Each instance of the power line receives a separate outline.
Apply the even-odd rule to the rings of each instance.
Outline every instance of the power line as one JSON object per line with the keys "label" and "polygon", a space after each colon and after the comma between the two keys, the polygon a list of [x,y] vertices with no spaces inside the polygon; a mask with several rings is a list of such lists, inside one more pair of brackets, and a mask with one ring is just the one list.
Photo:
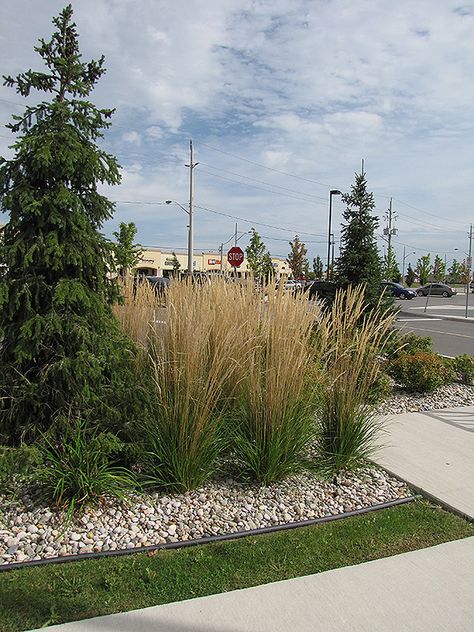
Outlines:
{"label": "power line", "polygon": [[196,204],[196,208],[215,214],[239,220],[252,225],[258,225],[263,226],[282,231],[294,234],[314,236],[318,237],[324,235],[321,233],[312,233],[285,228],[251,220],[213,209],[206,207],[201,206]]}
{"label": "power line", "polygon": [[213,173],[203,169],[200,169],[200,173],[203,173],[226,181],[249,187],[263,191],[271,193],[275,195],[281,196],[293,199],[298,201],[303,202],[309,203],[315,205],[316,203],[315,201],[299,197],[286,193],[279,192],[264,188],[257,185],[238,181],[218,174]]}
{"label": "power line", "polygon": [[224,172],[239,177],[272,187],[284,190],[285,191],[299,195],[315,198],[319,200],[323,200],[327,205],[327,199],[324,197],[291,189],[283,186],[270,183],[238,173],[224,169],[218,168],[203,162],[200,164],[215,170]]}
{"label": "power line", "polygon": [[255,162],[232,153],[211,146],[200,141],[200,145],[208,148],[215,151],[231,156],[248,163],[259,167],[297,179],[319,185],[330,189],[331,185],[314,180],[306,178],[277,169]]}
{"label": "power line", "polygon": [[[208,212],[238,220],[253,225],[259,225],[293,234],[314,236],[318,237],[324,235],[321,233],[311,233],[303,231],[299,231],[291,228],[286,228],[252,220],[214,209],[195,204],[195,208]],[[166,202],[132,200],[131,200],[111,200],[117,204],[125,204],[148,205],[166,205]]]}

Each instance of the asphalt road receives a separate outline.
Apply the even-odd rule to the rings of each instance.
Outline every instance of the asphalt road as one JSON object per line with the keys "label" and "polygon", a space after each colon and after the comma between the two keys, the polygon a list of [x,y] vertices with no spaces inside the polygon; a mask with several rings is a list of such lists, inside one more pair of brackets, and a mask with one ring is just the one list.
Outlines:
{"label": "asphalt road", "polygon": [[[426,298],[415,298],[409,301],[397,301],[400,310],[397,321],[397,326],[404,331],[412,331],[421,336],[431,336],[433,343],[433,349],[440,354],[452,357],[463,354],[474,355],[474,294],[469,294],[468,320],[464,319],[466,297],[463,293],[450,298],[430,297],[425,313]],[[450,317],[460,318],[458,320],[449,320]]]}

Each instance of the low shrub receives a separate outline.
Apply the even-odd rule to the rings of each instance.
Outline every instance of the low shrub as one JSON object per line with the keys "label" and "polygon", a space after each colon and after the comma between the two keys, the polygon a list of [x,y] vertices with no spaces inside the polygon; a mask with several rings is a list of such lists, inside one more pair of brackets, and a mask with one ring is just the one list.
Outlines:
{"label": "low shrub", "polygon": [[5,495],[11,496],[22,491],[34,481],[34,474],[36,469],[42,465],[43,459],[41,452],[36,445],[21,444],[18,448],[14,448],[7,446],[0,446],[0,488]]}
{"label": "low shrub", "polygon": [[470,385],[474,384],[474,357],[465,354],[456,357],[453,362],[454,369],[461,378],[462,383]]}
{"label": "low shrub", "polygon": [[126,493],[138,485],[132,472],[122,467],[116,466],[117,456],[122,446],[121,441],[112,434],[90,431],[84,421],[65,419],[60,421],[62,427],[61,432],[54,436],[43,435],[43,440],[38,444],[44,464],[37,470],[36,479],[43,487],[57,507],[66,511],[70,518],[76,509],[87,504],[96,504],[108,495],[122,501],[126,500]]}
{"label": "low shrub", "polygon": [[431,392],[435,390],[445,382],[446,376],[446,366],[441,357],[437,354],[426,352],[418,352],[413,354],[405,353],[400,354],[395,360],[390,363],[390,372],[394,379],[405,387],[405,389],[411,392]]}
{"label": "low shrub", "polygon": [[450,384],[457,381],[458,378],[457,373],[453,359],[440,356],[442,360],[444,366],[443,377],[443,384]]}
{"label": "low shrub", "polygon": [[401,334],[399,331],[395,330],[392,335],[390,341],[384,345],[384,352],[389,359],[394,359],[398,357],[402,354],[415,354],[419,352],[432,352],[432,341],[431,337],[419,336],[412,332]]}
{"label": "low shrub", "polygon": [[370,386],[368,392],[368,403],[372,405],[379,405],[389,398],[393,392],[393,381],[385,372],[381,372],[375,379]]}

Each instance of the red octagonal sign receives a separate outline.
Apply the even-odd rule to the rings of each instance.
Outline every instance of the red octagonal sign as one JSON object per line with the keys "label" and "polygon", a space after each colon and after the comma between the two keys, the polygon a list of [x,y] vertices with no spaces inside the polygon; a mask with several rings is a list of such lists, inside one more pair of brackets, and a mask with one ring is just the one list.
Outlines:
{"label": "red octagonal sign", "polygon": [[244,260],[244,253],[240,247],[234,246],[228,251],[227,256],[228,263],[233,267],[240,267],[240,266]]}

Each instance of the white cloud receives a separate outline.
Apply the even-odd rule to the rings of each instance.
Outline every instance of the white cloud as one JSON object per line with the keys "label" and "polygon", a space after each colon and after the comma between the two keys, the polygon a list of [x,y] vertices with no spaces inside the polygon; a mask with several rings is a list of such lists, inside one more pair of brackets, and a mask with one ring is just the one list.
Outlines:
{"label": "white cloud", "polygon": [[[74,6],[84,60],[106,54],[107,73],[92,97],[100,106],[117,106],[115,125],[105,140],[125,168],[120,199],[181,199],[187,196],[187,140],[193,135],[198,160],[209,165],[196,171],[196,197],[204,205],[250,219],[311,232],[325,232],[327,186],[348,189],[363,156],[366,160],[370,186],[377,192],[381,209],[392,195],[439,216],[467,224],[472,216],[468,204],[474,153],[472,148],[474,84],[474,11],[471,3],[400,0],[396,2],[364,0],[207,0],[77,0]],[[0,6],[0,51],[4,72],[16,72],[40,65],[32,49],[38,37],[51,33],[50,18],[64,6],[61,0],[17,0]],[[196,228],[199,239],[220,242],[234,220],[202,212]],[[460,234],[447,230],[420,237],[411,223],[413,237],[420,246],[456,245]],[[6,122],[14,106],[1,100],[22,101],[10,89],[0,88],[0,121]],[[165,216],[137,205],[133,211],[145,227]],[[298,191],[313,204],[283,195],[274,185]],[[400,226],[410,230],[408,215],[421,216],[400,206]],[[5,153],[9,131],[0,131],[0,153]],[[246,186],[228,181],[240,179],[219,169],[247,176]],[[434,225],[448,226],[447,220],[424,217]],[[285,176],[281,171],[297,175],[301,180]],[[228,154],[236,154],[250,162],[241,161]]]}

